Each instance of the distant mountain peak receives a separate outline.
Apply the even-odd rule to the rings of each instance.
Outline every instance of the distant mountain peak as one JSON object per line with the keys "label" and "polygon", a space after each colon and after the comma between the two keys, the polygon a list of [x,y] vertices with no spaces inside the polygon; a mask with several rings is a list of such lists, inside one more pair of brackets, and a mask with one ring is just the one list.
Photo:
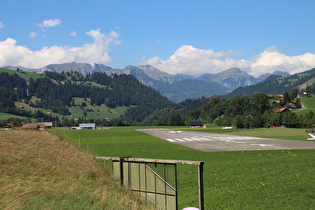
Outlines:
{"label": "distant mountain peak", "polygon": [[163,82],[172,83],[176,81],[179,81],[183,79],[179,76],[170,74],[166,72],[160,70],[152,66],[148,65],[142,65],[137,67],[142,70],[146,75],[153,79],[158,80]]}
{"label": "distant mountain peak", "polygon": [[246,72],[237,67],[234,67],[216,74],[205,74],[201,75],[198,79],[199,79],[206,82],[215,82],[220,84],[226,88],[226,90],[231,91],[239,87],[244,87],[249,85],[256,84],[260,81],[259,80],[250,75]]}
{"label": "distant mountain peak", "polygon": [[290,73],[284,71],[276,70],[278,71],[274,71],[273,74],[278,75],[286,76],[290,76]]}
{"label": "distant mountain peak", "polygon": [[263,81],[269,77],[269,76],[274,75],[289,76],[290,76],[290,73],[282,71],[276,70],[278,71],[274,71],[271,75],[271,73],[267,73],[263,74],[258,77],[261,81]]}

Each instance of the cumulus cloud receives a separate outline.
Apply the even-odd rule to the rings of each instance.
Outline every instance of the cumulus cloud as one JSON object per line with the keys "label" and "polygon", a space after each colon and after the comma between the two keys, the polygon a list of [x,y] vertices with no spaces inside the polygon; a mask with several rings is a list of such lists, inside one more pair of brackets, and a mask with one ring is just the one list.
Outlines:
{"label": "cumulus cloud", "polygon": [[108,53],[111,51],[110,46],[120,44],[118,39],[119,35],[113,31],[106,35],[100,32],[100,29],[87,31],[86,34],[94,39],[94,43],[87,43],[80,47],[56,46],[49,47],[45,47],[40,50],[36,51],[32,51],[25,46],[18,45],[16,39],[8,38],[4,41],[0,41],[0,66],[22,66],[30,68],[40,68],[46,66],[44,65],[72,62],[74,61],[88,63],[92,64],[97,63],[108,64],[111,60]]}
{"label": "cumulus cloud", "polygon": [[237,66],[239,66],[243,68],[248,66],[248,61],[242,60],[237,61],[230,58],[235,52],[231,50],[216,52],[210,49],[207,50],[195,48],[195,47],[187,45],[183,45],[167,60],[163,61],[157,57],[149,58],[148,60],[142,59],[141,64],[147,64],[152,65],[164,71],[174,74],[180,73],[194,75],[200,75],[204,73],[217,73],[223,70]]}
{"label": "cumulus cloud", "polygon": [[289,56],[279,53],[277,47],[273,46],[268,47],[262,53],[253,56],[251,60],[239,59],[233,59],[233,55],[237,54],[239,53],[231,50],[216,52],[210,49],[206,50],[193,47],[194,46],[183,45],[167,60],[162,60],[157,56],[148,59],[142,58],[141,65],[148,64],[169,73],[174,74],[182,73],[197,76],[206,73],[217,73],[234,67],[238,67],[243,70],[254,76],[259,76],[265,73],[272,73],[277,70],[285,71],[292,74],[310,69],[315,67],[315,54],[307,53],[296,56]]}
{"label": "cumulus cloud", "polygon": [[34,32],[31,32],[29,35],[30,40],[31,39],[37,36],[38,35]]}
{"label": "cumulus cloud", "polygon": [[76,37],[77,35],[78,34],[74,31],[73,30],[70,34],[70,36]]}
{"label": "cumulus cloud", "polygon": [[37,24],[38,27],[51,27],[56,26],[62,23],[63,22],[59,19],[50,19],[46,20],[43,20],[43,22]]}
{"label": "cumulus cloud", "polygon": [[249,69],[249,73],[255,76],[258,76],[265,73],[272,73],[277,70],[289,72],[291,74],[293,74],[307,70],[315,67],[315,54],[310,53],[306,53],[301,55],[293,56],[288,56],[284,54],[279,53],[277,47],[271,46],[273,47],[266,48],[263,52],[258,55],[254,56],[251,61],[251,64]]}
{"label": "cumulus cloud", "polygon": [[0,23],[0,29],[5,27],[4,26],[4,25],[1,21]]}

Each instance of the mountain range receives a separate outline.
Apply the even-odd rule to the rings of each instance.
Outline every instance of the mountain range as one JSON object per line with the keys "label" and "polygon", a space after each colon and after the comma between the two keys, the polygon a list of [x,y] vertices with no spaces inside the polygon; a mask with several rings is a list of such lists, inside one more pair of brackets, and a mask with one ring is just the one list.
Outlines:
{"label": "mountain range", "polygon": [[[72,62],[74,63],[55,64],[51,64],[39,69],[32,69],[19,66],[17,67],[9,66],[3,67],[14,70],[18,69],[25,71],[29,71],[39,73],[44,73],[45,71],[56,72],[58,73],[75,71],[80,73],[83,75],[91,74],[95,72],[101,72],[109,75],[116,74],[123,74],[132,75],[138,79],[143,84],[161,92],[162,93],[171,100],[177,103],[189,98],[193,98],[210,97],[214,95],[224,95],[234,90],[239,87],[246,87],[250,85],[255,85],[269,77],[272,74],[266,74],[262,75],[258,78],[253,77],[244,71],[238,68],[232,68],[216,74],[211,74],[207,73],[195,78],[190,75],[185,75],[181,74],[177,75],[173,75],[160,70],[149,65],[133,66],[129,65],[121,69],[117,69],[101,64],[94,64],[94,67],[90,64]],[[273,74],[288,76],[289,74],[285,72],[278,71]]]}

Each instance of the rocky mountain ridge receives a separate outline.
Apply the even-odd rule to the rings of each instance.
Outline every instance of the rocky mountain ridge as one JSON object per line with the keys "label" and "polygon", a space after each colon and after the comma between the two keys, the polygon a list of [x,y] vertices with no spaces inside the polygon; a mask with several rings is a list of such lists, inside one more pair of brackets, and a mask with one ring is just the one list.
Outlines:
{"label": "rocky mountain ridge", "polygon": [[133,66],[129,65],[121,69],[117,69],[101,64],[95,64],[93,65],[85,63],[80,63],[72,62],[74,63],[55,64],[51,64],[39,69],[30,69],[22,67],[4,67],[14,70],[18,68],[25,71],[30,71],[38,73],[43,73],[46,71],[50,71],[59,73],[66,72],[75,71],[85,75],[91,74],[95,72],[103,72],[109,75],[114,74],[123,74],[132,75],[138,79],[143,84],[159,91],[165,95],[171,100],[175,102],[180,102],[190,98],[210,97],[214,95],[223,95],[228,93],[239,87],[244,87],[257,84],[262,81],[267,75],[261,78],[256,78],[248,74],[244,71],[238,68],[232,68],[216,74],[211,74],[207,73],[195,78],[189,75],[173,75],[160,70],[149,65]]}

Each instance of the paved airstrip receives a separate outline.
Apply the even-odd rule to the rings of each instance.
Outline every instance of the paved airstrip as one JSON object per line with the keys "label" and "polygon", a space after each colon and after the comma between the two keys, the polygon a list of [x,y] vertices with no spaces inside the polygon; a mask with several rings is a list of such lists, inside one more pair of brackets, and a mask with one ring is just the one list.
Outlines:
{"label": "paved airstrip", "polygon": [[165,129],[138,129],[138,131],[142,132],[161,139],[165,140],[169,142],[178,144],[189,147],[195,149],[207,152],[230,151],[243,151],[266,150],[282,150],[305,149],[315,149],[315,141],[302,141],[286,140],[263,138],[251,137],[239,136],[220,134],[200,132],[184,131],[177,133],[170,133],[175,131]]}

